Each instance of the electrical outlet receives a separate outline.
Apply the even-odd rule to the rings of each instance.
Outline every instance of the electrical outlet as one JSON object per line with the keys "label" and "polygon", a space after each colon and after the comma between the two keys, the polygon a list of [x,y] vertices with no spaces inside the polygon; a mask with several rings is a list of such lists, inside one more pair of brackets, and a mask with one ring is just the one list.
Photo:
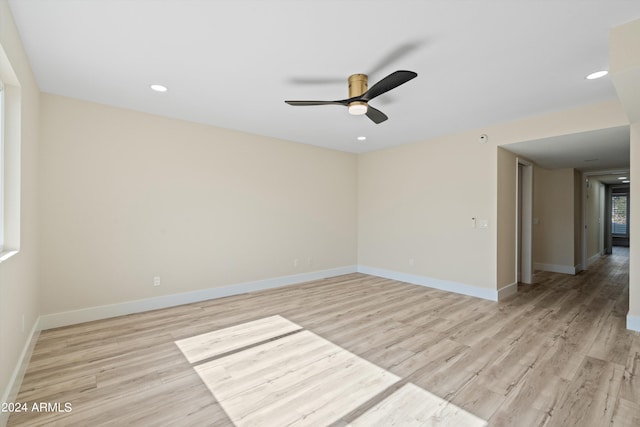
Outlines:
{"label": "electrical outlet", "polygon": [[160,283],[160,278],[161,277],[157,276],[153,278],[153,286],[156,287],[160,286],[161,282]]}
{"label": "electrical outlet", "polygon": [[298,260],[297,258],[293,260],[293,264],[294,268],[297,268],[299,264],[299,258]]}

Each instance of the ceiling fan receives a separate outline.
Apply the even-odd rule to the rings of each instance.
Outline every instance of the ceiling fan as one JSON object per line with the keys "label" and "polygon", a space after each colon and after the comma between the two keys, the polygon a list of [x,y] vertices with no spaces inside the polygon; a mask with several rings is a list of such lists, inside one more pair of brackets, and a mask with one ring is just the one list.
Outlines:
{"label": "ceiling fan", "polygon": [[386,121],[388,118],[385,114],[368,104],[370,100],[395,88],[403,84],[416,77],[418,74],[412,71],[399,70],[392,73],[381,80],[368,89],[368,77],[364,74],[356,74],[352,75],[348,78],[349,88],[349,98],[341,100],[329,101],[285,101],[288,105],[299,106],[334,105],[332,104],[347,106],[350,114],[357,115],[362,115],[364,114],[376,124]]}

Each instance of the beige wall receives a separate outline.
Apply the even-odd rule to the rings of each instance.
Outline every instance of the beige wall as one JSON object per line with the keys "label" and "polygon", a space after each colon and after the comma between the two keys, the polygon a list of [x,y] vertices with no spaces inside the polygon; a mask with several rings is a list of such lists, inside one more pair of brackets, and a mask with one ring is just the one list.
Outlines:
{"label": "beige wall", "polygon": [[[8,397],[10,383],[21,354],[27,343],[39,313],[38,300],[37,234],[38,190],[37,180],[38,132],[38,112],[39,92],[13,22],[9,8],[6,0],[1,0],[0,5],[0,44],[6,55],[20,86],[11,88],[15,95],[19,92],[21,116],[16,134],[18,138],[21,163],[8,165],[12,188],[18,189],[19,193],[10,195],[11,208],[18,216],[16,224],[20,231],[19,240],[15,235],[11,237],[11,246],[19,244],[20,252],[4,262],[0,263],[0,391],[3,400]],[[20,180],[20,185],[14,185],[16,180]],[[16,203],[20,203],[19,207],[14,210]],[[1,425],[4,414],[0,414]]]}
{"label": "beige wall", "polygon": [[[476,132],[439,138],[425,142],[364,154],[359,157],[359,246],[359,265],[466,284],[496,290],[495,253],[496,205],[496,148],[492,143],[478,144]],[[489,221],[489,229],[472,228],[473,217]]]}
{"label": "beige wall", "polygon": [[537,268],[555,271],[552,267],[560,267],[555,270],[564,268],[568,271],[574,267],[574,218],[581,213],[574,213],[574,169],[565,169],[549,170],[534,166],[534,190],[533,215],[539,222],[533,226],[533,264],[538,264]]}
{"label": "beige wall", "polygon": [[[45,314],[236,284],[251,281],[356,265],[356,155],[118,109],[46,94],[42,96],[41,213],[42,217],[41,254],[42,313]],[[152,287],[154,275],[161,277],[161,287]]]}

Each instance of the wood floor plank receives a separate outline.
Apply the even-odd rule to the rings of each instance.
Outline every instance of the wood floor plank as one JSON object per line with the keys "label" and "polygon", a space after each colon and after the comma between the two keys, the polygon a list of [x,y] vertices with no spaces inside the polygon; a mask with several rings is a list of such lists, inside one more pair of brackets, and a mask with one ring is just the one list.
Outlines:
{"label": "wood floor plank", "polygon": [[459,407],[464,408],[471,413],[484,420],[488,420],[492,416],[505,400],[505,396],[488,389],[481,385],[476,381],[471,381],[461,389],[451,398],[451,402]]}
{"label": "wood floor plank", "polygon": [[619,427],[637,427],[640,423],[640,403],[636,402],[632,402],[621,398],[617,402],[612,418],[611,425]]}
{"label": "wood floor plank", "polygon": [[630,348],[625,365],[625,370],[621,387],[620,397],[630,402],[640,403],[640,334],[635,333],[632,339]]}
{"label": "wood floor plank", "polygon": [[597,358],[621,365],[625,365],[633,340],[633,332],[626,330],[626,318],[609,314],[603,324],[598,336],[589,350],[588,355],[591,357]]}
{"label": "wood floor plank", "polygon": [[592,425],[610,425],[613,416],[613,412],[618,398],[623,375],[623,367],[615,364],[586,356],[579,372],[570,384],[556,411],[551,415],[551,424],[560,426],[569,425],[575,426]]}

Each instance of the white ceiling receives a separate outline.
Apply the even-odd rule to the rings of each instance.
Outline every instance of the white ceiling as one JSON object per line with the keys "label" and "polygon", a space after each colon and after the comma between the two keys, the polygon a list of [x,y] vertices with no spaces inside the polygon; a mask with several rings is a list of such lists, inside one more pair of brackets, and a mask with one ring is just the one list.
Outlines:
{"label": "white ceiling", "polygon": [[547,169],[574,168],[584,172],[599,171],[611,171],[617,169],[628,172],[629,165],[630,135],[629,125],[611,128],[516,143],[502,146],[506,149],[524,157]]}
{"label": "white ceiling", "polygon": [[[608,67],[608,37],[610,28],[640,18],[640,1],[620,0],[594,1],[480,1],[225,0],[8,0],[41,91],[166,116],[351,152],[365,152],[535,115],[611,99],[617,95],[609,78],[587,82],[585,74]],[[370,85],[397,69],[415,70],[419,77],[370,102],[389,116],[389,120],[376,126],[365,117],[350,116],[343,106],[294,107],[284,104],[285,99],[333,100],[347,98],[347,76],[356,73],[370,73]],[[163,94],[150,91],[149,84],[165,84],[170,90]],[[355,140],[360,134],[369,138],[363,142]]]}

